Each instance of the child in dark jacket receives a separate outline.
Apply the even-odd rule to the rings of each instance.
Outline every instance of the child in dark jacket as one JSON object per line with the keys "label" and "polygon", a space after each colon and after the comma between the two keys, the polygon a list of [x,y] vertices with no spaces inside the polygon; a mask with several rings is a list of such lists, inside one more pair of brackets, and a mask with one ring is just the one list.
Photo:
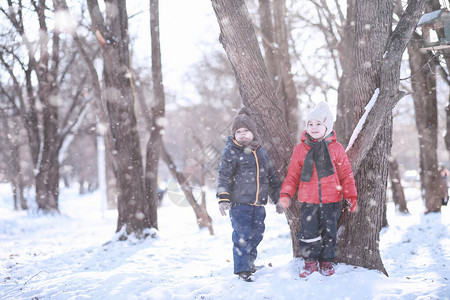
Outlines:
{"label": "child in dark jacket", "polygon": [[226,210],[230,210],[230,217],[233,230],[232,239],[234,244],[233,248],[234,272],[246,281],[251,281],[250,275],[256,271],[254,262],[257,256],[257,247],[262,240],[265,229],[264,219],[266,215],[264,206],[268,201],[269,196],[276,205],[276,213],[284,213],[284,207],[279,201],[279,193],[281,185],[271,160],[267,152],[261,145],[257,131],[256,124],[252,118],[252,113],[249,108],[243,107],[233,121],[232,128],[232,136],[228,137],[222,156],[218,176],[217,196],[219,201],[219,208],[222,215],[226,216]]}
{"label": "child in dark jacket", "polygon": [[343,147],[336,139],[336,134],[333,128],[333,116],[326,102],[321,102],[308,114],[306,130],[302,133],[301,142],[294,149],[287,175],[281,189],[280,196],[280,201],[286,209],[290,200],[297,191],[298,199],[301,203],[300,214],[300,230],[299,234],[300,252],[305,261],[305,266],[300,272],[300,277],[306,277],[315,271],[319,270],[317,265],[319,261],[320,273],[326,276],[334,274],[334,269],[332,263],[335,258],[335,249],[337,237],[337,224],[341,209],[340,201],[344,198],[351,212],[355,211],[356,207],[357,192],[354,178],[350,163]]}

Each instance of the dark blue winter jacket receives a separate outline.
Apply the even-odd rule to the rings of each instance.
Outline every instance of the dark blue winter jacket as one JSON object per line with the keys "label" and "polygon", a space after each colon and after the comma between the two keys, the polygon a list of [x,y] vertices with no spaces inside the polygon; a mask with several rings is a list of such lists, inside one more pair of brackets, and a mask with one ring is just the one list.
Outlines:
{"label": "dark blue winter jacket", "polygon": [[263,205],[267,204],[269,195],[273,203],[279,202],[279,193],[281,185],[272,162],[267,152],[263,147],[259,146],[254,151],[239,144],[230,135],[227,139],[226,146],[222,155],[218,176],[218,181],[217,196],[219,199],[219,203],[223,201],[228,201],[232,203],[242,203],[256,205]]}

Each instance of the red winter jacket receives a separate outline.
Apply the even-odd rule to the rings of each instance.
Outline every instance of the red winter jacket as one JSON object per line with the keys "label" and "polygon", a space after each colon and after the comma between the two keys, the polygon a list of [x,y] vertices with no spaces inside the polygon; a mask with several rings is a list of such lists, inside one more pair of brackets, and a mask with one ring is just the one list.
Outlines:
{"label": "red winter jacket", "polygon": [[298,188],[298,199],[300,202],[313,203],[330,203],[342,201],[342,193],[345,199],[354,199],[356,202],[357,192],[354,178],[350,163],[343,147],[336,139],[336,134],[333,130],[333,135],[325,139],[325,141],[331,141],[328,146],[329,151],[332,163],[335,171],[332,175],[319,179],[317,175],[316,167],[313,168],[311,180],[307,182],[300,181],[303,164],[306,156],[311,147],[305,143],[306,139],[306,131],[304,131],[301,138],[302,143],[298,144],[294,149],[290,164],[288,169],[288,173],[285,179],[280,192],[280,196],[287,195],[292,198]]}

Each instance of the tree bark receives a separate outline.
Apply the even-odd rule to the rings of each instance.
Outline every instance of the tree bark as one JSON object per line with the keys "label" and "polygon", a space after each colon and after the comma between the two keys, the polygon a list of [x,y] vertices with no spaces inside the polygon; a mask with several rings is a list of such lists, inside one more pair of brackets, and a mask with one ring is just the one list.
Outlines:
{"label": "tree bark", "polygon": [[259,0],[259,6],[260,22],[263,48],[264,46],[266,68],[271,79],[278,103],[277,105],[281,110],[290,133],[293,143],[297,142],[300,135],[298,128],[299,120],[297,93],[292,73],[291,72],[291,66],[288,41],[289,39],[289,32],[286,27],[285,14],[286,7],[285,0],[275,0],[273,3],[273,22],[272,19],[272,14],[269,0]]}
{"label": "tree bark", "polygon": [[59,167],[58,154],[60,149],[59,144],[60,137],[58,133],[58,107],[52,103],[51,99],[56,99],[58,88],[58,84],[57,79],[59,60],[60,43],[59,32],[55,30],[52,36],[52,55],[49,51],[50,34],[47,28],[45,13],[46,8],[45,1],[41,1],[35,7],[39,21],[41,34],[44,38],[40,41],[40,59],[35,70],[37,75],[39,88],[38,97],[43,106],[43,134],[40,157],[37,167],[38,171],[36,178],[36,199],[39,209],[45,212],[59,212],[58,206],[59,188]]}
{"label": "tree bark", "polygon": [[[256,116],[255,120],[259,127],[263,143],[272,158],[282,181],[286,175],[294,145],[291,138],[282,112],[278,106],[278,102],[272,87],[272,83],[265,67],[256,36],[247,8],[243,0],[211,0],[221,31],[219,39],[226,52],[231,64],[237,80],[243,104],[251,108]],[[299,245],[297,237],[299,230],[299,201],[292,201],[286,213],[291,232],[293,250],[294,256],[299,256]]]}
{"label": "tree bark", "polygon": [[401,178],[400,173],[398,169],[398,165],[397,161],[394,156],[389,161],[389,176],[391,181],[391,185],[393,201],[395,205],[397,211],[404,214],[409,214],[402,184],[401,183]]}
{"label": "tree bark", "polygon": [[146,229],[151,228],[152,221],[149,214],[149,204],[145,195],[144,175],[140,144],[137,128],[137,123],[134,108],[134,99],[130,79],[131,73],[129,63],[128,19],[125,1],[106,1],[106,20],[103,20],[97,0],[87,0],[88,7],[92,22],[92,29],[102,49],[104,64],[104,76],[106,89],[99,100],[105,99],[108,114],[110,130],[113,142],[112,147],[114,163],[114,172],[116,176],[118,187],[118,215],[117,231],[122,233],[119,239],[127,239],[127,236],[133,233],[139,238],[147,237]]}
{"label": "tree bark", "polygon": [[353,91],[355,88],[353,85],[355,76],[354,72],[354,58],[353,47],[355,39],[355,0],[347,0],[347,19],[341,35],[342,39],[338,46],[339,60],[342,67],[342,74],[339,82],[338,93],[338,98],[335,127],[337,135],[338,140],[345,148],[348,144],[354,128],[355,121],[355,117],[353,113],[354,103]]}
{"label": "tree bark", "polygon": [[[392,144],[392,109],[404,94],[398,91],[399,83],[401,58],[412,33],[422,13],[425,1],[410,1],[405,13],[397,25],[395,30],[391,34],[392,18],[392,5],[391,1],[368,2],[364,1],[356,1],[355,30],[355,46],[354,50],[355,60],[355,119],[364,122],[361,131],[356,130],[353,134],[358,134],[355,140],[350,139],[348,154],[355,175],[359,198],[357,213],[352,215],[346,212],[342,215],[339,224],[338,261],[379,270],[387,274],[380,257],[378,245],[386,196],[386,190],[388,170],[388,160]],[[367,104],[371,98],[377,98],[375,103],[365,119],[361,119]],[[360,238],[351,233],[355,231],[364,232],[364,236]]]}
{"label": "tree bark", "polygon": [[298,109],[297,91],[294,82],[293,75],[291,72],[291,65],[288,41],[290,33],[287,29],[286,22],[286,0],[274,0],[273,6],[274,14],[274,20],[275,42],[278,47],[276,54],[278,69],[278,75],[281,85],[277,89],[277,97],[281,103],[291,138],[294,144],[298,141],[303,130],[299,131],[300,115]]}
{"label": "tree bark", "polygon": [[[355,149],[351,139],[348,147],[352,147],[348,153],[352,166],[358,192],[358,209],[353,215],[344,211],[339,221],[338,228],[338,242],[337,261],[379,270],[388,275],[382,262],[378,247],[379,239],[379,233],[382,227],[383,205],[386,189],[388,165],[388,157],[392,143],[391,129],[392,125],[391,106],[383,115],[378,126],[378,130],[373,133],[376,141],[366,149],[366,154],[360,158],[358,165],[355,168],[355,162],[351,150]],[[392,9],[387,1],[370,2],[364,3],[356,0],[355,9],[354,72],[355,76],[354,88],[352,92],[354,96],[354,116],[357,121],[364,115],[364,108],[375,93],[380,84],[382,57],[391,31]],[[366,143],[360,142],[358,146],[367,147]],[[365,126],[373,119],[368,117]],[[356,232],[364,234],[353,234]]]}
{"label": "tree bark", "polygon": [[[367,76],[368,80],[359,79],[364,86],[360,92],[359,115],[363,110],[365,105],[375,90],[371,81],[382,87],[377,102],[369,114],[351,149],[353,153],[350,159],[360,187],[367,172],[369,187],[362,195],[369,200],[373,197],[368,193],[377,190],[374,195],[377,201],[374,209],[365,209],[371,201],[360,201],[360,210],[351,221],[344,215],[344,232],[347,237],[354,235],[362,241],[355,244],[349,243],[344,239],[340,249],[359,254],[353,259],[344,255],[341,261],[380,270],[386,272],[382,264],[378,249],[378,241],[383,207],[381,201],[385,199],[388,157],[385,149],[390,149],[391,137],[392,108],[402,95],[398,90],[400,64],[403,52],[423,9],[423,1],[411,1],[405,18],[401,20],[391,38],[389,38],[392,14],[389,10],[389,4],[387,0],[382,7],[388,9],[379,11],[379,23],[375,24],[370,20],[372,30],[366,30],[371,34],[366,39],[383,45],[373,45],[377,52],[372,55],[378,59],[378,69],[373,65],[369,68],[364,68],[360,60],[360,69],[371,75],[370,70],[375,69],[377,77]],[[285,176],[294,144],[290,142],[288,129],[283,122],[281,112],[275,105],[275,96],[271,88],[271,83],[264,64],[245,4],[242,0],[227,1],[223,0],[211,0],[221,29],[220,40],[227,54],[235,73],[244,105],[251,107],[258,117],[262,137],[277,168]],[[290,225],[294,251],[294,256],[299,256],[296,235],[299,225],[298,219],[299,211],[296,200],[292,203],[286,214]],[[375,211],[376,220],[361,231],[364,237],[355,234],[355,228],[359,228],[372,217]],[[382,158],[382,161],[368,160],[366,164],[360,164],[366,156]],[[380,22],[385,13],[390,13],[388,22]],[[366,255],[350,250],[353,246]],[[366,12],[378,11],[368,7]],[[368,96],[367,93],[368,87],[373,88]],[[385,167],[380,170],[376,169],[380,164]],[[365,16],[363,14],[360,21],[362,25]],[[364,242],[368,249],[360,247]],[[388,53],[383,57],[386,48]],[[361,153],[352,149],[360,149]],[[381,37],[374,36],[377,32]],[[363,49],[356,49],[355,53]],[[374,60],[369,56],[369,61]],[[368,258],[367,263],[364,257]]]}
{"label": "tree bark", "polygon": [[[50,31],[47,25],[49,8],[44,0],[31,2],[30,7],[36,13],[39,31],[38,51],[28,39],[23,17],[24,8],[22,2],[15,3],[10,0],[8,10],[1,8],[15,29],[20,35],[28,55],[26,63],[20,61],[20,56],[14,56],[14,60],[22,67],[26,96],[22,91],[22,86],[14,73],[18,68],[8,71],[14,83],[14,98],[18,98],[19,104],[14,104],[19,111],[27,132],[30,150],[34,166],[38,172],[35,178],[36,194],[36,201],[38,205],[38,209],[44,212],[58,212],[59,180],[59,163],[58,158],[62,143],[67,133],[74,125],[67,125],[68,116],[62,123],[58,116],[59,105],[57,101],[60,94],[61,77],[60,58],[61,51],[60,32],[56,29]],[[53,1],[53,7],[55,13],[64,8],[64,1]],[[77,103],[75,98],[71,108],[68,113],[69,117]],[[3,65],[7,66],[6,61],[0,56]],[[74,61],[69,60],[68,67]],[[37,82],[37,93],[35,86]]]}
{"label": "tree bark", "polygon": [[422,195],[425,201],[426,212],[441,212],[441,199],[439,189],[440,176],[438,170],[437,145],[437,106],[436,83],[436,69],[434,63],[429,63],[432,58],[431,52],[422,53],[419,49],[419,42],[423,39],[417,34],[415,34],[415,39],[411,41],[408,47],[409,60],[411,71],[413,75],[412,86],[416,120],[416,126],[419,134],[420,156],[420,172]]}
{"label": "tree bark", "polygon": [[162,144],[162,134],[164,133],[165,101],[165,97],[162,72],[159,27],[159,0],[150,0],[150,22],[152,69],[153,91],[155,101],[154,105],[151,109],[151,116],[150,137],[147,146],[145,181],[146,194],[149,203],[151,224],[152,228],[158,228],[157,220],[158,196],[158,166]]}
{"label": "tree bark", "polygon": [[262,39],[262,43],[264,50],[264,56],[265,64],[270,78],[272,81],[273,87],[276,91],[280,85],[279,80],[277,68],[276,55],[276,48],[274,38],[274,30],[272,14],[270,0],[259,0],[259,6],[260,28]]}

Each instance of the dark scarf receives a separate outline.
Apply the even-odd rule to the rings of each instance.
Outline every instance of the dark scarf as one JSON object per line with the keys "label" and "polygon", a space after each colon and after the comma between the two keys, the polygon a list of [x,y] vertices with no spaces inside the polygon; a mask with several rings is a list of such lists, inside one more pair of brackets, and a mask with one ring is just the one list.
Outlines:
{"label": "dark scarf", "polygon": [[[301,174],[300,181],[304,182],[308,182],[311,180],[314,166],[315,165],[319,179],[329,176],[335,173],[328,147],[331,141],[325,141],[325,138],[320,141],[314,141],[308,133],[305,143],[311,147],[306,156],[303,165]],[[332,133],[326,137],[330,137],[333,133]]]}

